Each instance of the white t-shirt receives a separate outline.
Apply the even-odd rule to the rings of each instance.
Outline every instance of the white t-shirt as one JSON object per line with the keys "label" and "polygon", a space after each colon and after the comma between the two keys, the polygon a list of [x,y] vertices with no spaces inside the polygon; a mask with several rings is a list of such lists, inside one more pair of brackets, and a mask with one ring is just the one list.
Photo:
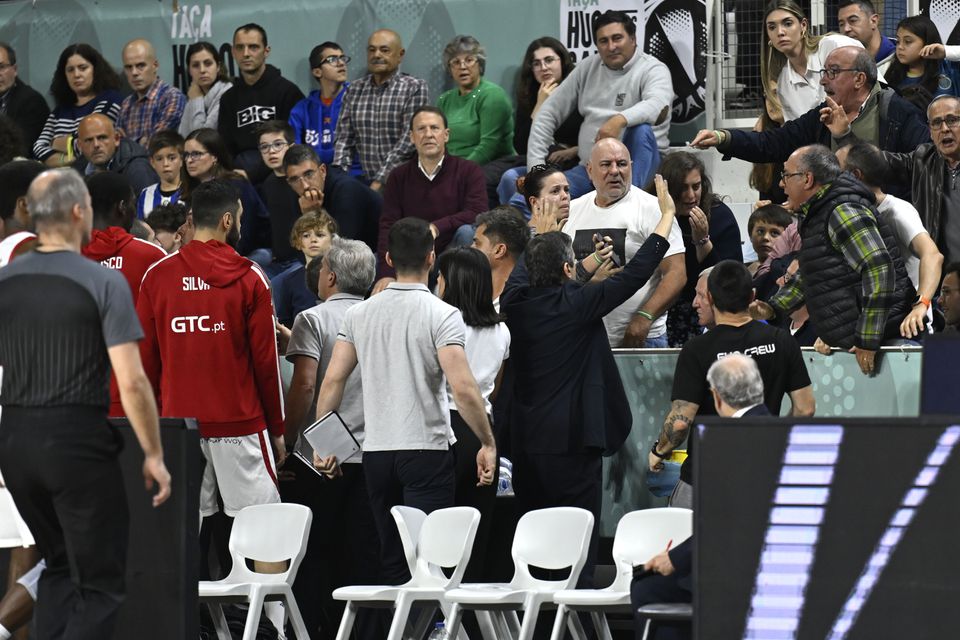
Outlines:
{"label": "white t-shirt", "polygon": [[[595,204],[596,192],[591,192],[572,201],[570,205],[570,216],[562,232],[573,238],[574,253],[579,261],[595,251],[593,235],[599,233],[612,238],[615,252],[622,266],[633,257],[642,244],[654,231],[661,217],[657,198],[641,190],[632,185],[628,194],[609,207],[600,207]],[[661,273],[658,268],[645,285],[636,294],[605,317],[604,321],[611,346],[615,348],[622,344],[624,333],[637,310],[643,307],[661,280]],[[670,246],[665,257],[686,252],[678,224],[674,221],[668,239]],[[666,313],[653,322],[647,338],[657,338],[666,332]]]}
{"label": "white t-shirt", "polygon": [[828,34],[820,40],[817,51],[808,54],[805,76],[797,73],[788,62],[781,71],[777,80],[777,93],[781,103],[785,121],[794,120],[823,102],[825,95],[823,87],[820,83],[821,77],[820,70],[824,69],[824,63],[827,57],[834,49],[844,46],[864,47],[860,42],[852,38],[838,34]]}
{"label": "white t-shirt", "polygon": [[905,265],[907,273],[916,290],[919,286],[919,258],[913,251],[911,245],[912,240],[918,235],[926,232],[918,212],[911,203],[891,195],[887,194],[881,204],[877,207],[880,219],[888,225],[896,238],[901,257]]}
{"label": "white t-shirt", "polygon": [[[477,381],[485,406],[486,413],[492,416],[492,405],[490,397],[494,389],[497,377],[503,362],[509,358],[510,338],[510,333],[505,322],[501,322],[496,325],[487,327],[480,327],[466,326],[465,350],[470,369]],[[448,401],[451,410],[456,410],[451,387],[447,384]]]}

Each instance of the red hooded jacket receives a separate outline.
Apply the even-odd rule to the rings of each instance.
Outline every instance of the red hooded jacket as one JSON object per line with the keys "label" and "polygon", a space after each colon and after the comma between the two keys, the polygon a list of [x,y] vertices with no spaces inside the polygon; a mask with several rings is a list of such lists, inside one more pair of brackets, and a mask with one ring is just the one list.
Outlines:
{"label": "red hooded jacket", "polygon": [[[134,303],[136,303],[143,275],[152,264],[166,256],[165,252],[155,244],[136,238],[120,227],[109,227],[105,229],[94,229],[91,233],[91,242],[82,249],[82,254],[89,259],[100,262],[103,266],[120,271],[127,281],[133,296]],[[125,413],[122,407],[115,377],[111,372],[110,385],[110,417],[123,417]]]}
{"label": "red hooded jacket", "polygon": [[157,393],[162,416],[197,417],[202,437],[233,437],[257,433],[266,426],[273,437],[282,435],[284,420],[272,301],[267,278],[255,264],[239,255],[228,245],[215,240],[205,242],[193,241],[153,265],[143,277],[137,309],[145,336],[140,345],[145,370]]}

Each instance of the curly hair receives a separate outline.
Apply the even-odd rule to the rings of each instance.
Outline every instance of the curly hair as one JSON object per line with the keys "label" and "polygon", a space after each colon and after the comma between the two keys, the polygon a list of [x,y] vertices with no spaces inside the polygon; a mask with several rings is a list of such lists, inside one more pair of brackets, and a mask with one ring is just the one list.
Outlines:
{"label": "curly hair", "polygon": [[50,92],[57,107],[75,106],[78,97],[70,87],[66,75],[66,68],[68,59],[76,54],[91,64],[94,73],[92,89],[95,96],[108,89],[118,90],[121,85],[119,76],[116,72],[101,54],[89,44],[81,43],[75,43],[68,46],[61,52],[50,87]]}

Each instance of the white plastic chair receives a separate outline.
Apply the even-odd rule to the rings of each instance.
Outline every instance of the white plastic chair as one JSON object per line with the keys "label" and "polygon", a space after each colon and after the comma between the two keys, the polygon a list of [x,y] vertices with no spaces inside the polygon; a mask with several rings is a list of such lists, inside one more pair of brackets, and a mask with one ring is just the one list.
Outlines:
{"label": "white plastic chair", "polygon": [[[447,592],[444,598],[454,605],[448,617],[449,632],[452,637],[459,631],[463,609],[495,612],[493,619],[498,626],[493,640],[517,639],[528,640],[532,637],[540,610],[553,607],[553,593],[574,587],[585,564],[594,523],[593,515],[587,510],[571,507],[556,507],[529,512],[520,519],[514,537],[512,549],[515,571],[512,582],[502,584],[469,584]],[[529,566],[552,570],[571,568],[569,576],[562,580],[543,580],[532,577]],[[517,611],[523,611],[523,621],[519,622]]]}
{"label": "white plastic chair", "polygon": [[412,507],[398,505],[391,508],[391,513],[397,526],[409,571],[411,576],[415,574],[417,561],[417,546],[423,524],[427,516],[422,510]]}
{"label": "white plastic chair", "polygon": [[[230,574],[221,581],[200,581],[199,586],[199,600],[208,604],[220,640],[230,640],[231,636],[221,607],[222,603],[247,602],[249,606],[243,636],[243,640],[254,640],[260,620],[261,610],[265,601],[284,601],[297,639],[308,640],[309,635],[292,592],[292,587],[300,564],[305,554],[312,516],[311,510],[303,505],[283,503],[250,506],[242,509],[235,518],[229,542],[233,565]],[[280,562],[289,560],[289,566],[285,572],[274,574],[259,573],[247,568],[247,559],[265,562]]]}
{"label": "white plastic chair", "polygon": [[692,535],[692,511],[686,508],[663,508],[654,508],[627,513],[619,520],[614,539],[612,553],[617,573],[612,585],[602,589],[566,590],[554,593],[553,600],[559,606],[550,640],[562,640],[565,623],[577,616],[570,613],[589,610],[599,640],[613,640],[606,616],[608,612],[630,613],[630,588],[633,566],[642,564],[665,549],[670,540],[675,546]]}
{"label": "white plastic chair", "polygon": [[[443,600],[443,593],[459,585],[468,563],[480,518],[479,512],[471,507],[455,507],[436,510],[420,520],[423,511],[402,507],[394,507],[391,511],[398,525],[407,558],[410,563],[410,542],[415,539],[414,556],[410,580],[401,586],[349,586],[336,589],[333,593],[334,599],[347,601],[336,640],[348,640],[359,606],[395,606],[388,640],[402,640],[413,603],[433,603],[421,613],[414,630],[414,637],[423,637],[438,605],[446,614],[449,607]],[[454,568],[449,578],[444,575],[442,568]]]}

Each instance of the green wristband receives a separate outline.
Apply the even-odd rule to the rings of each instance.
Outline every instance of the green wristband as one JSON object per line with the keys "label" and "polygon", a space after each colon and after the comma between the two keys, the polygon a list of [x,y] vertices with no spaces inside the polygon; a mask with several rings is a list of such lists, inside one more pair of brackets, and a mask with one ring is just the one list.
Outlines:
{"label": "green wristband", "polygon": [[653,315],[643,310],[638,310],[635,314],[650,320],[652,323],[655,319]]}
{"label": "green wristband", "polygon": [[602,265],[603,261],[595,251],[592,255],[598,265]]}

